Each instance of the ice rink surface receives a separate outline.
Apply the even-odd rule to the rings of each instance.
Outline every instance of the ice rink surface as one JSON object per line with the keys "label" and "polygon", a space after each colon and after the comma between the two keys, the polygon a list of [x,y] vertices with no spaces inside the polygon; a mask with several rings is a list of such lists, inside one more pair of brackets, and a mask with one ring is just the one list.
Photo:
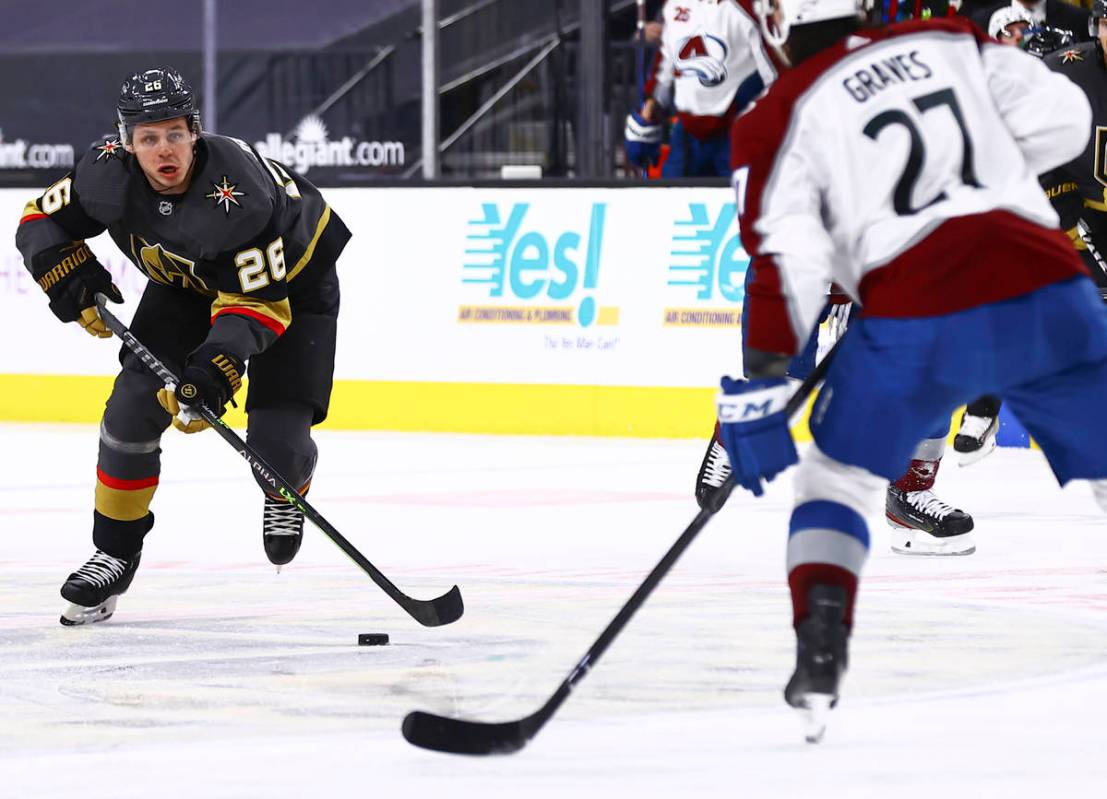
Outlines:
{"label": "ice rink surface", "polygon": [[[261,498],[242,462],[214,434],[165,436],[162,480],[139,574],[109,622],[82,628],[61,628],[59,584],[92,553],[89,533],[97,437],[94,427],[0,426],[4,457],[0,463],[0,797],[589,797],[593,796],[898,797],[1079,797],[1107,795],[1107,526],[1084,484],[1059,490],[1039,452],[1004,450],[965,470],[948,458],[937,481],[940,496],[975,514],[978,552],[962,559],[894,556],[878,508],[870,519],[874,549],[863,579],[845,692],[821,746],[804,745],[799,723],[780,697],[794,657],[783,558],[791,479],[778,480],[760,501],[737,492],[546,728],[517,756],[482,759],[423,752],[402,740],[399,722],[413,708],[496,722],[527,715],[543,703],[696,513],[691,491],[702,442],[317,433],[322,455],[310,500],[341,532],[406,593],[427,599],[459,584],[467,614],[452,626],[426,630],[406,616],[322,534],[308,525],[301,555],[279,575],[265,560],[260,541]],[[358,647],[362,632],[388,632],[388,647]]]}

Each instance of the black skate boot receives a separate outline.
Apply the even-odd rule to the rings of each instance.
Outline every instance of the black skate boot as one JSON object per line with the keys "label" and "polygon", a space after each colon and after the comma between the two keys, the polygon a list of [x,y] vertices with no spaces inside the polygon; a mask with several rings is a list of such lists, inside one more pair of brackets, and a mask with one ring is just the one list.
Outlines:
{"label": "black skate boot", "polygon": [[303,534],[304,516],[301,511],[289,503],[264,494],[263,526],[263,542],[265,552],[270,562],[278,567],[278,572],[282,566],[292,561],[300,549]]}
{"label": "black skate boot", "polygon": [[968,555],[975,551],[975,543],[971,533],[975,523],[970,515],[943,502],[929,490],[905,492],[893,484],[889,484],[886,497],[886,518],[893,531],[891,548],[899,554],[930,555]]}
{"label": "black skate boot", "polygon": [[727,452],[719,437],[719,426],[717,422],[715,430],[707,448],[696,479],[695,496],[698,505],[701,509],[705,509],[709,498],[713,498],[732,471]]}
{"label": "black skate boot", "polygon": [[784,698],[788,704],[799,711],[804,718],[806,740],[810,743],[819,743],[825,731],[827,713],[837,705],[840,682],[848,666],[848,646],[849,630],[845,623],[847,596],[845,588],[833,585],[815,584],[808,591],[809,615],[796,627],[797,645],[796,668],[784,690]]}
{"label": "black skate boot", "polygon": [[967,409],[963,414],[958,432],[953,443],[954,450],[958,453],[960,466],[968,466],[982,459],[995,450],[996,446],[996,437],[999,425],[998,415],[986,416],[973,415]]}
{"label": "black skate boot", "polygon": [[61,589],[61,596],[70,603],[59,618],[63,626],[75,626],[107,620],[113,615],[118,598],[129,588],[139,564],[141,552],[128,559],[117,558],[98,549],[87,562],[68,577]]}

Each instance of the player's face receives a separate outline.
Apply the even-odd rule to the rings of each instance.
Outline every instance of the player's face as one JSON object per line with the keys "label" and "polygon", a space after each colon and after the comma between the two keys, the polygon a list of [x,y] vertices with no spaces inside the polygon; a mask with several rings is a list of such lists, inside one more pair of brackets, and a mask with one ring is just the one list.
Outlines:
{"label": "player's face", "polygon": [[1029,26],[1029,24],[1023,21],[1011,23],[1002,31],[999,40],[1001,44],[1012,46],[1019,46],[1025,37],[1025,33]]}
{"label": "player's face", "polygon": [[182,117],[158,122],[135,125],[131,135],[131,141],[127,149],[135,155],[145,175],[155,191],[172,194],[183,193],[187,188],[194,156],[195,136],[188,126],[187,118]]}
{"label": "player's face", "polygon": [[1097,20],[1098,27],[1097,28],[1097,37],[1101,45],[1107,52],[1107,18],[1102,18],[1102,17]]}

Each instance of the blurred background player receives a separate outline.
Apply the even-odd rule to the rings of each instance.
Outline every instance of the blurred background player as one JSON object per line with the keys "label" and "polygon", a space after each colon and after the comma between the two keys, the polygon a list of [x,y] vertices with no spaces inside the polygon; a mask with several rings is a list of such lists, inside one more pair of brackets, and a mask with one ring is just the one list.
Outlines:
{"label": "blurred background player", "polygon": [[1000,0],[987,3],[963,4],[958,14],[968,17],[991,35],[991,21],[995,12],[1005,8],[1010,8],[1016,11],[1025,11],[1029,14],[1032,26],[1046,26],[1070,31],[1078,40],[1085,41],[1092,37],[1088,34],[1088,11],[1064,0]]}
{"label": "blurred background player", "polygon": [[775,78],[776,70],[762,44],[749,0],[668,0],[662,10],[661,45],[645,85],[643,106],[626,117],[625,146],[628,162],[644,170],[659,161],[665,119],[676,116],[669,132],[669,153],[662,167],[662,177],[729,176],[730,128],[733,119]]}
{"label": "blurred background player", "polygon": [[1028,10],[1020,4],[1002,7],[993,12],[989,20],[987,30],[990,36],[997,39],[1002,44],[1014,46],[1021,46],[1027,31],[1034,23],[1034,19]]}
{"label": "blurred background player", "polygon": [[[94,293],[103,292],[119,303],[123,298],[84,240],[106,231],[149,280],[130,326],[135,336],[181,377],[175,391],[163,385],[125,346],[121,351],[121,368],[102,416],[93,520],[94,556],[66,580],[60,593],[70,603],[60,621],[70,626],[108,619],[139,565],[144,538],[155,522],[150,506],[160,475],[160,436],[170,424],[189,434],[208,426],[190,408],[201,401],[219,416],[240,387],[249,362],[248,439],[264,458],[304,492],[308,489],[318,454],[309,429],[326,417],[331,389],[340,291],[334,263],[351,235],[314,186],[235,139],[202,133],[193,90],[176,70],[155,67],[125,80],[118,101],[118,137],[92,146],[69,173],[26,206],[15,238],[26,264],[49,299],[49,307],[61,322],[78,321],[87,332],[104,338],[112,335],[94,307]],[[263,546],[270,561],[279,566],[292,560],[301,545],[303,514],[268,492],[264,497]]]}
{"label": "blurred background player", "polygon": [[[1088,19],[1088,29],[1095,37],[1092,41],[1078,43],[1056,49],[1044,57],[1044,63],[1052,70],[1064,75],[1080,87],[1092,108],[1091,134],[1084,151],[1071,161],[1041,176],[1041,183],[1055,211],[1103,296],[1107,299],[1107,264],[1102,261],[1107,243],[1107,167],[1101,155],[1107,145],[1107,59],[1104,52],[1107,41],[1107,0],[1096,0]],[[994,450],[999,425],[1000,399],[986,395],[967,406],[954,445],[963,465],[973,464]]]}
{"label": "blurred background player", "polygon": [[920,438],[967,400],[988,392],[1005,397],[1038,441],[1060,483],[1088,478],[1098,503],[1107,511],[1107,423],[1099,409],[1107,388],[1107,313],[1034,177],[1071,159],[1085,146],[1091,117],[1087,101],[1076,87],[1029,56],[998,44],[969,22],[957,18],[903,23],[873,30],[860,28],[863,6],[858,0],[770,0],[763,8],[762,32],[792,65],[734,128],[735,186],[745,245],[758,269],[749,296],[750,322],[742,353],[750,380],[723,379],[718,404],[723,436],[738,484],[759,496],[763,483],[798,461],[784,408],[792,392],[784,372],[817,321],[827,280],[833,280],[862,304],[814,402],[811,425],[814,439],[795,475],[795,505],[790,519],[787,558],[797,644],[795,669],[784,691],[787,703],[808,715],[810,741],[821,737],[825,711],[836,703],[848,655],[858,581],[868,553],[867,515],[889,479],[895,479]]}

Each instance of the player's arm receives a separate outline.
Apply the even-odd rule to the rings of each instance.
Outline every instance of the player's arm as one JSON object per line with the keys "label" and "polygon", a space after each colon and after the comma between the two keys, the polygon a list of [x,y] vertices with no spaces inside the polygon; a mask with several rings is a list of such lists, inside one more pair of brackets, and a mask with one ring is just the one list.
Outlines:
{"label": "player's arm", "polygon": [[1083,202],[1079,187],[1071,171],[1072,164],[1068,164],[1041,175],[1039,180],[1054,210],[1058,215],[1061,227],[1070,237],[1078,250],[1085,249],[1076,227],[1083,212]]}
{"label": "player's arm", "polygon": [[[653,122],[660,122],[666,108],[671,107],[674,93],[675,65],[665,48],[664,33],[662,39],[645,79],[643,90],[645,100],[642,113],[647,120]],[[670,14],[670,5],[667,1],[662,11],[662,26]]]}
{"label": "player's arm", "polygon": [[[655,62],[654,74],[646,84],[645,99],[641,109],[633,111],[626,118],[624,133],[624,145],[628,162],[643,169],[658,163],[663,135],[664,103],[660,103],[652,92],[659,91],[665,92],[663,85],[657,81],[658,61],[666,60],[660,51]],[[671,95],[672,67],[669,61],[669,79],[667,92]]]}
{"label": "player's arm", "polygon": [[984,42],[981,46],[981,56],[990,92],[995,103],[1032,171],[1039,175],[1064,164],[1077,157],[1085,148],[1092,126],[1092,115],[1089,103],[1080,87],[1064,75],[1051,71],[1039,60],[1015,48]]}
{"label": "player's arm", "polygon": [[792,390],[785,377],[788,362],[813,330],[823,306],[835,246],[823,222],[821,190],[802,136],[785,136],[787,109],[767,106],[740,119],[732,131],[733,178],[743,245],[751,256],[752,275],[747,285],[743,357],[748,380],[722,379],[718,403],[719,428],[737,483],[759,496],[763,491],[762,480],[770,480],[798,460],[784,410]]}
{"label": "player's arm", "polygon": [[754,0],[733,0],[739,9],[738,26],[733,37],[734,41],[747,41],[750,53],[757,70],[749,76],[740,84],[736,94],[735,105],[740,112],[754,100],[777,78],[778,66],[765,46],[757,19],[752,7]]}
{"label": "player's arm", "polygon": [[[645,169],[659,161],[662,140],[665,111],[672,103],[675,73],[673,61],[668,57],[663,40],[649,69],[643,87],[643,103],[641,107],[632,111],[626,118],[624,132],[624,146],[628,163]],[[667,4],[663,12],[663,17],[667,16],[669,10]]]}
{"label": "player's arm", "polygon": [[74,170],[50,186],[38,197],[28,202],[23,210],[16,233],[16,245],[23,257],[25,265],[48,298],[51,311],[63,322],[77,321],[86,332],[99,337],[110,337],[111,333],[96,312],[94,294],[100,291],[116,302],[122,302],[122,298],[107,271],[97,260],[84,240],[101,234],[107,226],[89,213],[81,202],[78,172]]}
{"label": "player's arm", "polygon": [[174,418],[174,426],[185,432],[195,432],[207,426],[189,415],[188,407],[202,402],[217,415],[222,415],[226,405],[240,388],[247,360],[271,347],[291,324],[291,311],[288,296],[283,238],[271,223],[256,237],[216,257],[216,283],[217,295],[211,306],[211,329],[203,343],[187,356],[179,384],[173,393],[165,390],[159,391],[158,400]]}
{"label": "player's arm", "polygon": [[746,299],[747,329],[743,344],[744,363],[750,377],[782,377],[789,359],[796,354],[816,324],[823,307],[835,248],[822,220],[822,198],[805,148],[792,143],[786,152],[777,153],[778,143],[767,140],[774,135],[743,119],[734,127],[733,138],[735,170],[731,179],[736,193],[742,242],[751,257],[752,276],[748,282]]}

